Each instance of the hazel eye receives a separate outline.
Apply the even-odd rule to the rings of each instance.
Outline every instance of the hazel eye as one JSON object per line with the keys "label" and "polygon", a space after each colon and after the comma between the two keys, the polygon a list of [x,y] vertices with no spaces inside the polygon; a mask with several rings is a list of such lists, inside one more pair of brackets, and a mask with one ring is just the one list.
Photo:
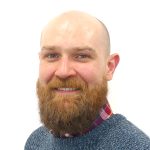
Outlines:
{"label": "hazel eye", "polygon": [[80,59],[87,58],[89,57],[86,55],[81,54],[83,55],[79,55],[76,57]]}
{"label": "hazel eye", "polygon": [[59,54],[53,53],[51,54],[47,54],[47,58],[50,59],[54,59],[57,58],[55,59],[59,58]]}
{"label": "hazel eye", "polygon": [[48,54],[44,54],[43,59],[44,59],[49,62],[57,61],[60,57],[60,54],[56,53],[46,53]]}
{"label": "hazel eye", "polygon": [[90,58],[89,57],[89,56],[85,54],[78,54],[80,55],[76,55],[75,58],[80,59]]}
{"label": "hazel eye", "polygon": [[75,60],[81,62],[86,62],[90,61],[91,57],[90,55],[86,54],[78,54],[76,55],[75,56]]}

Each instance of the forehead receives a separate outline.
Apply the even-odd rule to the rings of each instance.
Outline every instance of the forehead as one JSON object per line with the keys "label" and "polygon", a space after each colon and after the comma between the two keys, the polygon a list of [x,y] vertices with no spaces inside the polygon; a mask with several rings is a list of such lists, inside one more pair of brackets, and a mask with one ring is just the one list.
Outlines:
{"label": "forehead", "polygon": [[103,49],[106,44],[106,35],[104,31],[103,26],[94,18],[85,17],[85,16],[80,18],[79,16],[74,16],[76,17],[63,17],[57,18],[51,21],[44,29],[42,33],[41,40],[41,48],[44,47],[52,47],[50,46],[60,47],[64,49],[70,49],[76,47],[89,47],[96,50],[97,49]]}

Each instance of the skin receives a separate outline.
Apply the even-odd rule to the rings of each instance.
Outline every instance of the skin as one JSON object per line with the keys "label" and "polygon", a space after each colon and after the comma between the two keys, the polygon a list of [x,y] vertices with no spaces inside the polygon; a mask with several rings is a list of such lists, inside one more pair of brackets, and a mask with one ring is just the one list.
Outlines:
{"label": "skin", "polygon": [[[119,54],[114,54],[110,55],[109,52],[110,47],[109,40],[109,36],[106,28],[103,23],[102,23],[95,18],[85,13],[76,11],[71,11],[63,14],[50,21],[43,31],[41,37],[41,51],[39,54],[40,61],[39,70],[39,80],[42,85],[46,85],[49,82],[55,77],[62,79],[67,79],[71,77],[79,77],[87,83],[89,87],[92,87],[101,82],[104,76],[107,81],[112,79],[115,69],[119,62]],[[77,90],[68,91],[58,90],[58,92],[62,92],[65,94],[69,94]]]}

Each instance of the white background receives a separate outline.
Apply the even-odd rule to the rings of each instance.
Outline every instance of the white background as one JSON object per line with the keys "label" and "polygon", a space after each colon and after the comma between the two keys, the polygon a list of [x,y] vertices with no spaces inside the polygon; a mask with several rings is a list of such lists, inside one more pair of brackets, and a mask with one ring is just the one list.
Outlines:
{"label": "white background", "polygon": [[38,55],[39,49],[40,33],[45,24],[54,16],[64,11],[71,10],[80,10],[85,11],[97,17],[105,23],[110,33],[112,49],[112,53],[116,52],[120,54],[121,61],[115,73],[114,78],[110,83],[109,100],[115,113],[120,113],[126,116],[131,121],[144,131],[144,132],[150,136],[150,105],[150,47],[150,5],[148,1],[144,0],[79,0],[12,0],[0,0],[0,122],[0,149],[11,150],[23,150],[26,140],[33,130],[40,126],[37,101],[35,90],[35,85],[38,74]]}

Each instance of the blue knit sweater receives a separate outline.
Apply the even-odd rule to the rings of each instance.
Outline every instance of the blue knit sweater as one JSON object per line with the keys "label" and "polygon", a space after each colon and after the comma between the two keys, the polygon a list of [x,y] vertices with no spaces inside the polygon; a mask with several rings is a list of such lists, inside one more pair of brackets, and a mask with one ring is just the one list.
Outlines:
{"label": "blue knit sweater", "polygon": [[140,130],[130,122],[124,117],[123,116],[119,114],[115,114],[91,131],[84,135],[78,137],[66,138],[57,138],[52,135],[45,127],[41,127],[39,128],[31,134],[27,141],[25,146],[25,150],[150,150],[150,138],[147,136]]}

